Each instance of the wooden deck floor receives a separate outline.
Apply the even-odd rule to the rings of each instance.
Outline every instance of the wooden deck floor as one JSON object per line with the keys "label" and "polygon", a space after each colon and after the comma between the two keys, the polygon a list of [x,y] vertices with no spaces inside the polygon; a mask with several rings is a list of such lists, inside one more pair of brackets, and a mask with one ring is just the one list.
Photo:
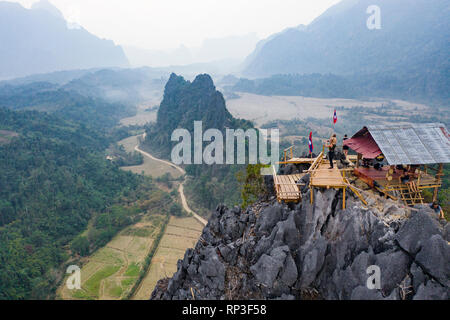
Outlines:
{"label": "wooden deck floor", "polygon": [[274,175],[274,182],[278,201],[293,202],[297,202],[301,200],[301,193],[299,187],[297,183],[305,174],[295,174],[293,175]]}
{"label": "wooden deck floor", "polygon": [[[389,169],[389,167],[383,167],[382,170],[376,170],[373,168],[369,168],[362,167],[354,169],[354,174],[374,189],[374,182],[378,183],[380,186],[384,187],[388,185],[394,188],[400,188],[402,185],[399,180],[401,174],[398,170],[392,174],[392,181],[389,182],[386,177]],[[423,188],[427,188],[435,185],[439,183],[433,175],[426,174],[422,172],[420,175],[420,180],[416,179],[412,179],[417,183],[418,187]]]}
{"label": "wooden deck floor", "polygon": [[[279,162],[279,164],[312,164],[317,158],[317,157],[315,158],[294,158]],[[357,160],[357,156],[353,155],[349,155],[347,158],[348,160],[352,162],[356,162]]]}
{"label": "wooden deck floor", "polygon": [[373,168],[363,168],[355,168],[354,173],[357,177],[373,188],[385,194],[386,197],[389,197],[394,200],[401,200],[408,206],[414,205],[419,203],[423,203],[424,199],[422,192],[422,190],[431,188],[435,189],[441,187],[441,181],[430,175],[423,172],[417,174],[407,183],[403,183],[400,181],[401,171],[396,171],[390,175],[392,178],[391,182],[387,179],[389,167],[385,167],[380,170],[376,170]]}
{"label": "wooden deck floor", "polygon": [[280,162],[280,164],[312,164],[315,160],[317,158],[293,158],[288,160]]}
{"label": "wooden deck floor", "polygon": [[311,173],[311,185],[315,187],[336,188],[342,188],[346,186],[346,184],[340,171],[335,164],[334,169],[329,169],[330,163],[327,161],[319,164],[318,168]]}

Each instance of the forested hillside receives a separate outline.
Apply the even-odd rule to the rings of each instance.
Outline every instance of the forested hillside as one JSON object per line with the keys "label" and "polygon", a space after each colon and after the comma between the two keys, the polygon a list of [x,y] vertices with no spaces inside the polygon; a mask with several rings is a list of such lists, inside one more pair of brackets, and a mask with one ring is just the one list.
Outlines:
{"label": "forested hillside", "polygon": [[[144,98],[136,93],[151,81],[147,73],[134,70],[126,71],[100,70],[68,83],[40,82],[5,84],[0,87],[0,197],[0,299],[12,299],[49,298],[53,296],[55,287],[64,274],[64,264],[71,255],[85,256],[104,245],[122,229],[138,220],[150,207],[169,212],[174,203],[170,195],[158,189],[151,179],[120,170],[119,165],[138,164],[143,158],[133,154],[128,154],[115,143],[131,135],[132,127],[116,127],[120,119],[135,115],[136,104]],[[108,93],[115,91],[122,99],[108,99]],[[115,161],[107,161],[106,154],[112,154]],[[151,82],[148,91],[153,89]]]}
{"label": "forested hillside", "polygon": [[99,126],[106,128],[115,125],[121,118],[135,114],[135,107],[118,103],[110,103],[100,98],[83,95],[73,90],[63,89],[56,85],[45,82],[38,82],[19,86],[6,85],[0,88],[0,107],[8,108],[14,110],[35,110],[49,112],[71,121],[79,121],[87,125]]}
{"label": "forested hillside", "polygon": [[[16,112],[0,108],[0,128],[18,133],[18,137],[0,147],[0,299],[46,298],[51,292],[60,272],[57,268],[68,258],[67,253],[63,248],[78,234],[86,228],[88,222],[94,213],[103,211],[114,202],[118,196],[127,196],[136,191],[143,182],[142,178],[122,171],[104,158],[102,151],[111,141],[96,131],[75,123],[67,122],[56,116],[35,112]],[[98,240],[106,235],[98,234]]]}
{"label": "forested hillside", "polygon": [[164,77],[165,73],[148,68],[140,68],[138,69],[111,69],[89,70],[57,73],[24,78],[11,81],[0,82],[0,106],[16,110],[34,110],[50,112],[67,119],[102,127],[106,129],[117,124],[119,120],[136,114],[137,107],[159,98],[165,83]]}

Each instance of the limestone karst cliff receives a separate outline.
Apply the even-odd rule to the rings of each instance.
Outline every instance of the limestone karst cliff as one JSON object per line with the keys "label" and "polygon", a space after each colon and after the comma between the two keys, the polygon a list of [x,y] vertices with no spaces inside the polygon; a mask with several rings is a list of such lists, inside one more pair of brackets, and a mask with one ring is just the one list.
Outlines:
{"label": "limestone karst cliff", "polygon": [[[304,188],[302,203],[291,207],[277,203],[271,195],[245,210],[237,208],[229,209],[223,206],[217,207],[195,248],[187,251],[183,260],[178,261],[178,269],[172,278],[159,281],[150,299],[272,299],[349,299],[360,300],[397,299],[448,299],[450,282],[450,248],[448,242],[450,238],[450,228],[448,223],[439,220],[427,206],[416,206],[415,210],[405,209],[390,200],[371,195],[368,207],[364,207],[359,200],[349,195],[347,210],[341,210],[342,194],[336,190],[316,191],[314,205],[310,204],[309,188]],[[368,267],[374,265],[379,266],[381,273],[381,290],[368,290],[367,285]]]}

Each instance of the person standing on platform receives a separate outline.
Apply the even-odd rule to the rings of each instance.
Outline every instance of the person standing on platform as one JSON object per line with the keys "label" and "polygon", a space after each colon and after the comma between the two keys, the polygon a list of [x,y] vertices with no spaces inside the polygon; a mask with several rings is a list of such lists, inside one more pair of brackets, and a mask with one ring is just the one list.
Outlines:
{"label": "person standing on platform", "polygon": [[337,143],[336,133],[335,135],[334,133],[328,142],[327,146],[329,148],[329,152],[328,155],[330,163],[330,168],[328,169],[332,169],[334,168],[334,164],[333,161],[335,157],[335,151]]}

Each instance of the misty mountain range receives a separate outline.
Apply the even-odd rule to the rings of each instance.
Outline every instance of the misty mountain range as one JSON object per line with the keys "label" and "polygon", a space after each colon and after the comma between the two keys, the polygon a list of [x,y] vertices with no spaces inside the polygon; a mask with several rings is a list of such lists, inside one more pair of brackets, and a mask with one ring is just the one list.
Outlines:
{"label": "misty mountain range", "polygon": [[46,0],[36,4],[30,9],[26,9],[19,4],[7,2],[0,2],[0,79],[13,78],[32,74],[74,69],[85,69],[97,67],[128,67],[128,61],[121,47],[115,45],[113,41],[100,39],[79,26],[75,28],[66,22],[61,13]]}
{"label": "misty mountain range", "polygon": [[[424,96],[428,100],[438,95],[439,101],[447,99],[450,75],[449,17],[450,5],[447,0],[344,0],[330,8],[310,24],[284,30],[259,42],[256,34],[206,40],[199,48],[180,47],[172,51],[155,51],[116,46],[112,41],[99,39],[81,27],[69,25],[56,7],[44,0],[27,9],[15,3],[0,2],[0,80],[33,75],[18,82],[23,83],[39,81],[64,83],[103,68],[152,65],[169,65],[164,68],[146,69],[157,78],[166,77],[173,71],[188,76],[199,73],[243,75],[248,78],[263,78],[282,74],[290,77],[280,82],[278,78],[263,82],[271,88],[262,87],[259,83],[251,84],[254,88],[247,88],[249,83],[241,82],[238,89],[265,94],[301,94],[304,80],[292,82],[292,75],[308,75],[315,74],[350,77],[348,87],[353,88],[362,80],[372,83],[361,94],[369,96],[373,94],[395,96],[407,98]],[[372,5],[380,6],[381,13],[381,30],[369,30],[366,24],[368,17],[367,8]],[[239,61],[253,50],[243,64]],[[329,81],[324,81],[321,86],[330,87]],[[341,92],[339,96],[353,96],[348,94]],[[52,72],[52,75],[34,75]],[[329,90],[324,95],[335,94]],[[59,70],[79,70],[69,72]],[[340,86],[330,85],[334,89]]]}
{"label": "misty mountain range", "polygon": [[250,34],[239,36],[232,36],[220,38],[205,39],[200,47],[189,48],[183,45],[175,49],[171,50],[148,50],[130,46],[124,46],[125,52],[132,66],[160,66],[183,65],[206,63],[226,64],[230,65],[233,64],[237,65],[254,50],[256,45],[260,39],[257,36],[255,32]]}
{"label": "misty mountain range", "polygon": [[[406,74],[411,73],[426,73],[449,76],[450,66],[449,62],[450,50],[448,43],[450,35],[450,2],[446,0],[344,0],[326,11],[309,25],[288,29],[261,42],[255,51],[246,60],[243,72],[247,77],[265,77],[277,74],[309,74],[313,73],[345,75],[354,74],[372,74],[381,72]],[[381,29],[369,30],[366,23],[370,15],[366,11],[372,4],[380,7]]]}

